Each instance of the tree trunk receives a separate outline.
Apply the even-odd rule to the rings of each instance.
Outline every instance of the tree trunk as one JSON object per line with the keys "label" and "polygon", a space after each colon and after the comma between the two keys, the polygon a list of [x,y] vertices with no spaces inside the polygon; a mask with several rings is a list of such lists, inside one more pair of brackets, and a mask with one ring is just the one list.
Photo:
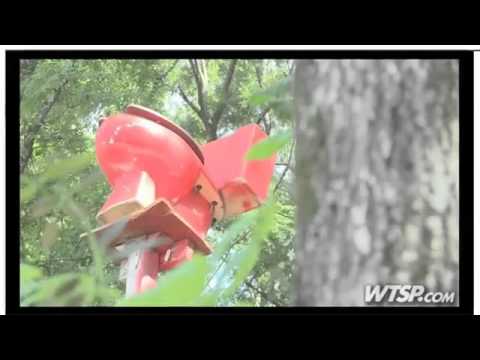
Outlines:
{"label": "tree trunk", "polygon": [[296,134],[296,176],[298,211],[297,228],[297,305],[320,306],[349,306],[364,305],[364,287],[368,284],[423,284],[430,291],[456,291],[458,284],[458,65],[456,61],[429,60],[301,60],[296,63],[295,78]]}

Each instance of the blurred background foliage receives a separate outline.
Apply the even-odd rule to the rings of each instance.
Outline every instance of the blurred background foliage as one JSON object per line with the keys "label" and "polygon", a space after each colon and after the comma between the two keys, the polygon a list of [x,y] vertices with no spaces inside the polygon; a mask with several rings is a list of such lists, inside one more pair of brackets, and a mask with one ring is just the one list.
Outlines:
{"label": "blurred background foliage", "polygon": [[[277,60],[26,60],[21,61],[21,117],[20,121],[21,177],[21,305],[74,306],[137,306],[189,305],[224,306],[283,306],[292,303],[292,280],[294,268],[295,204],[292,194],[294,141],[290,138],[293,126],[291,100],[288,90],[294,66],[293,61]],[[163,114],[179,124],[201,143],[220,137],[245,124],[256,123],[272,136],[272,140],[251,151],[250,158],[258,158],[278,151],[270,200],[265,206],[234,219],[216,224],[207,237],[216,248],[210,257],[200,257],[163,276],[157,288],[129,300],[122,299],[125,285],[118,281],[118,266],[113,265],[92,240],[80,239],[80,234],[96,227],[95,216],[111,190],[97,165],[95,157],[95,132],[100,118],[122,110],[131,102],[148,107]]]}

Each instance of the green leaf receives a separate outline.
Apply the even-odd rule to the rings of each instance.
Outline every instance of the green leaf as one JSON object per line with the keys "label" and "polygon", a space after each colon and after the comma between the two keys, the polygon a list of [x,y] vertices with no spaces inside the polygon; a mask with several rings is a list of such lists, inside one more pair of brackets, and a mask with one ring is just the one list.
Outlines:
{"label": "green leaf", "polygon": [[177,268],[159,276],[157,287],[140,294],[127,299],[123,299],[117,303],[117,306],[143,306],[147,307],[156,306],[193,306],[200,297],[204,288],[209,267],[205,256],[199,255],[195,255],[193,259]]}
{"label": "green leaf", "polygon": [[227,276],[233,272],[233,279],[231,282],[221,293],[222,298],[227,298],[235,292],[247,277],[255,265],[259,257],[262,245],[273,228],[274,227],[277,208],[276,202],[274,197],[270,196],[269,200],[261,207],[255,215],[255,223],[252,229],[252,234],[249,243],[235,253],[226,265],[224,273]]}
{"label": "green leaf", "polygon": [[97,299],[103,304],[114,305],[117,300],[122,296],[122,294],[119,289],[115,288],[111,288],[104,286],[98,286],[96,289],[95,294]]}
{"label": "green leaf", "polygon": [[285,96],[288,92],[290,85],[290,78],[285,78],[278,81],[268,88],[266,89],[262,89],[256,92],[250,97],[249,102],[254,105],[258,106],[277,101],[283,101],[281,98]]}
{"label": "green leaf", "polygon": [[245,231],[255,224],[256,219],[258,211],[255,209],[241,216],[226,229],[218,244],[216,244],[214,253],[212,255],[212,260],[216,261],[220,259],[226,252],[231,246],[234,241]]}
{"label": "green leaf", "polygon": [[275,198],[274,195],[270,195],[269,199],[267,201],[259,210],[257,218],[256,226],[252,230],[252,237],[255,242],[260,243],[266,239],[268,235],[273,229],[276,223],[276,217],[279,207]]}
{"label": "green leaf", "polygon": [[252,105],[256,105],[259,106],[264,104],[274,99],[273,95],[266,92],[259,92],[254,94],[250,97],[249,101]]}
{"label": "green leaf", "polygon": [[92,302],[94,296],[95,286],[95,281],[90,275],[84,274],[67,273],[59,275],[37,282],[22,299],[22,306],[76,306],[87,305]]}
{"label": "green leaf", "polygon": [[43,275],[41,270],[37,267],[31,265],[25,264],[21,264],[20,267],[20,284],[21,288],[23,288],[28,285],[35,280],[42,278]]}
{"label": "green leaf", "polygon": [[261,248],[257,242],[251,241],[251,242],[235,253],[229,261],[226,268],[225,273],[230,274],[234,271],[233,280],[229,285],[223,290],[221,294],[222,298],[227,298],[233,294],[243,282],[255,265],[259,255]]}
{"label": "green leaf", "polygon": [[212,307],[217,305],[218,298],[219,294],[218,291],[210,291],[210,292],[202,294],[194,303],[193,305],[196,306],[203,306]]}
{"label": "green leaf", "polygon": [[51,165],[44,173],[43,175],[38,178],[33,179],[29,178],[24,178],[26,185],[21,188],[21,203],[25,203],[31,200],[36,194],[46,183],[64,178],[79,172],[83,170],[94,162],[95,157],[93,153],[88,152],[76,155],[69,158],[60,160]]}
{"label": "green leaf", "polygon": [[292,131],[288,130],[271,136],[257,143],[251,147],[246,156],[246,160],[260,160],[269,158],[277,152],[287,144],[292,138]]}

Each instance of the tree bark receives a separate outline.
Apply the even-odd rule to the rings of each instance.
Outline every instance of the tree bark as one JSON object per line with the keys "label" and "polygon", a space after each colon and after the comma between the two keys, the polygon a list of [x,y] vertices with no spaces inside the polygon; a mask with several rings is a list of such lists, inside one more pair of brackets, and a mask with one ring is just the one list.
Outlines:
{"label": "tree bark", "polygon": [[422,284],[432,291],[456,291],[458,286],[458,74],[456,61],[432,60],[301,60],[296,62],[295,75],[296,137],[297,231],[297,304],[312,306],[351,306],[364,305],[364,287],[368,284]]}

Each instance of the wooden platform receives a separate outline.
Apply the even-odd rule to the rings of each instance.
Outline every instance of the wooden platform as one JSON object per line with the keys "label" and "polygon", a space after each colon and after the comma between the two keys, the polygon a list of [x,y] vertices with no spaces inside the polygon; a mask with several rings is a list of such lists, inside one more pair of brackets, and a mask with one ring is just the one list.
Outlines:
{"label": "wooden platform", "polygon": [[[174,209],[166,199],[159,199],[147,208],[135,212],[114,222],[102,226],[92,230],[92,234],[104,245],[108,247],[114,247],[126,242],[130,239],[156,233],[161,233],[174,240],[178,240],[189,239],[196,249],[206,254],[210,254],[213,250],[210,244],[184,221],[180,215],[176,213]],[[85,233],[80,236],[85,238],[89,233]]]}

